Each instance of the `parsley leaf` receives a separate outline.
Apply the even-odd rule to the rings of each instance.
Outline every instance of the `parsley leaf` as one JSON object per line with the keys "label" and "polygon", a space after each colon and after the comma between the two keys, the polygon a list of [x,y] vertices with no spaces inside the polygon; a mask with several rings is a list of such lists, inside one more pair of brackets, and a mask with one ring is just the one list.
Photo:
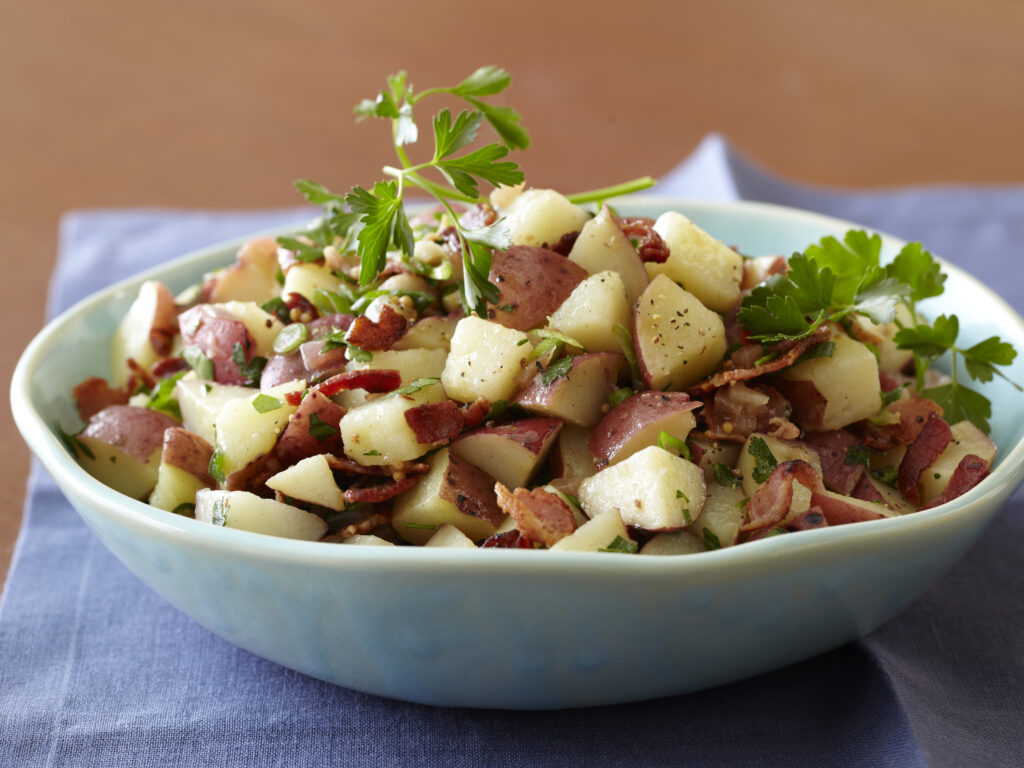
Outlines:
{"label": "parsley leaf", "polygon": [[639,546],[636,542],[618,535],[606,547],[598,550],[602,552],[625,553],[631,554],[638,552]]}
{"label": "parsley leaf", "polygon": [[309,433],[318,443],[322,443],[333,436],[339,434],[339,429],[327,423],[316,413],[311,413],[309,420]]}
{"label": "parsley leaf", "polygon": [[748,448],[748,454],[755,458],[755,466],[752,472],[752,478],[759,484],[765,482],[777,466],[779,464],[764,439],[758,436],[752,436]]}
{"label": "parsley leaf", "polygon": [[548,366],[541,375],[541,380],[543,385],[547,386],[553,383],[558,377],[566,376],[571,368],[573,359],[572,357],[566,356],[555,361]]}

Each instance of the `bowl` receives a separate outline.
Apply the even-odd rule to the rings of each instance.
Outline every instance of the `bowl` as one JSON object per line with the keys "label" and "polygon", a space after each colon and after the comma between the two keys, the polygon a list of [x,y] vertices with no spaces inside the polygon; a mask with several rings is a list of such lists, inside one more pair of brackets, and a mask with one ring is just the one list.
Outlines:
{"label": "bowl", "polygon": [[[606,553],[339,546],[275,538],[202,524],[124,497],[90,477],[67,451],[56,429],[74,430],[81,425],[69,392],[73,383],[109,370],[109,338],[144,279],[159,279],[176,292],[232,259],[238,241],[201,250],[108,288],[59,315],[33,340],[16,367],[11,390],[13,414],[25,440],[99,540],[143,582],[193,619],[234,644],[287,667],[359,691],[432,705],[534,709],[603,705],[685,693],[751,676],[816,655],[870,632],[905,609],[957,561],[1024,478],[1024,397],[999,378],[980,387],[994,405],[993,437],[999,449],[992,474],[964,496],[938,508],[901,517],[802,532],[694,555],[670,557],[632,557]],[[826,235],[841,235],[857,225],[810,213],[757,203],[718,204],[649,197],[620,202],[619,211],[632,216],[678,209],[718,237],[752,255],[794,252]],[[924,304],[925,313],[958,312],[964,347],[995,333],[1024,351],[1024,322],[1003,300],[961,270],[944,262],[948,277],[945,296]],[[892,257],[904,243],[884,236],[883,258]],[[1019,358],[1007,374],[1024,382],[1024,363]]]}

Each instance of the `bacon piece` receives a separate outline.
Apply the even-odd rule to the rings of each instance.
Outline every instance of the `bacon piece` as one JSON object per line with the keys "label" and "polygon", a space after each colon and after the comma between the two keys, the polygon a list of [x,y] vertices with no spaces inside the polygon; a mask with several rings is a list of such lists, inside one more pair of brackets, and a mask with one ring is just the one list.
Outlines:
{"label": "bacon piece", "polygon": [[301,460],[315,455],[340,451],[342,447],[339,423],[346,410],[315,389],[311,389],[298,404],[298,408],[291,418],[275,448],[276,455],[285,466],[289,466]]}
{"label": "bacon piece", "polygon": [[579,231],[574,231],[562,235],[558,242],[552,245],[545,245],[548,249],[567,257],[571,251],[580,233]]}
{"label": "bacon piece", "polygon": [[576,529],[575,521],[570,508],[559,496],[541,488],[530,490],[521,487],[511,491],[499,481],[494,485],[498,506],[515,521],[516,528],[532,543],[540,543],[549,548]]}
{"label": "bacon piece", "polygon": [[393,498],[414,486],[418,480],[414,477],[407,477],[400,480],[392,480],[377,484],[370,484],[365,480],[358,481],[343,492],[343,497],[347,503],[365,502],[370,503],[379,503]]}
{"label": "bacon piece", "polygon": [[812,505],[809,509],[793,518],[786,526],[787,530],[793,531],[804,530],[809,530],[823,527],[827,527],[830,523],[820,507]]}
{"label": "bacon piece", "polygon": [[445,400],[440,402],[428,403],[406,410],[404,416],[407,423],[419,442],[423,444],[444,443],[449,441],[459,434],[463,426],[462,414],[459,408],[453,401]]}
{"label": "bacon piece", "polygon": [[848,450],[861,442],[854,434],[844,429],[827,432],[812,432],[805,435],[804,442],[816,450],[821,462],[823,482],[828,489],[845,495],[850,495],[864,474],[865,468],[861,463],[847,463]]}
{"label": "bacon piece", "polygon": [[952,438],[952,433],[947,422],[933,412],[924,424],[915,440],[910,444],[899,466],[898,487],[904,498],[916,505],[921,503],[919,483],[922,474],[938,457],[945,450]]}
{"label": "bacon piece", "polygon": [[713,398],[706,399],[702,416],[706,424],[705,435],[708,439],[743,443],[752,432],[761,432],[782,439],[797,439],[800,435],[800,429],[789,421],[790,403],[773,388],[765,385],[749,385],[738,381],[715,390]]}
{"label": "bacon piece", "polygon": [[829,494],[813,492],[811,496],[811,505],[819,508],[825,516],[829,525],[833,526],[875,520],[883,518],[887,515],[873,509],[867,508],[862,504],[855,503],[852,499],[833,493]]}
{"label": "bacon piece", "polygon": [[83,421],[88,422],[91,417],[105,408],[112,405],[126,405],[129,400],[129,393],[123,389],[115,389],[109,386],[107,381],[98,377],[90,377],[73,388],[72,393],[77,405],[78,411]]}
{"label": "bacon piece", "polygon": [[864,425],[864,435],[867,446],[875,450],[886,451],[897,446],[910,444],[915,441],[927,422],[934,416],[943,417],[943,409],[933,400],[916,396],[898,400],[886,406],[885,410],[898,416],[900,422],[889,425],[879,425],[868,423]]}
{"label": "bacon piece", "polygon": [[660,235],[654,229],[655,220],[649,217],[623,217],[616,220],[624,235],[630,238],[640,239],[637,245],[637,251],[642,261],[656,263],[663,263],[669,259],[669,248]]}
{"label": "bacon piece", "polygon": [[181,357],[165,357],[153,364],[150,370],[150,374],[157,379],[163,378],[178,372],[189,370],[190,366]]}
{"label": "bacon piece", "polygon": [[438,494],[440,498],[453,504],[462,513],[485,520],[495,526],[500,525],[506,517],[497,504],[494,489],[494,479],[487,473],[454,453],[450,453],[447,470],[440,484]]}
{"label": "bacon piece", "polygon": [[968,454],[959,463],[951,476],[945,491],[924,505],[919,509],[929,509],[940,505],[952,500],[965,493],[983,480],[990,473],[990,467],[988,462],[974,454]]}
{"label": "bacon piece", "polygon": [[798,481],[812,491],[823,490],[822,481],[813,466],[803,460],[793,460],[781,463],[774,469],[769,477],[758,489],[751,498],[748,504],[748,521],[741,526],[740,531],[754,531],[775,526],[782,522],[789,513],[793,497],[793,482]]}
{"label": "bacon piece", "polygon": [[284,304],[288,307],[290,319],[294,322],[310,323],[319,317],[319,311],[313,303],[302,294],[295,292],[290,292],[283,298]]}
{"label": "bacon piece", "polygon": [[233,315],[217,305],[198,305],[178,316],[183,344],[187,346],[197,346],[212,363],[214,368],[214,380],[221,384],[244,385],[248,382],[242,375],[234,358],[234,349],[238,344],[243,349],[245,362],[249,362],[254,355],[256,345],[244,324]]}
{"label": "bacon piece", "polygon": [[388,349],[403,336],[407,328],[407,319],[388,304],[382,304],[378,320],[374,321],[365,315],[356,318],[346,333],[346,341],[368,351],[379,351]]}
{"label": "bacon piece", "polygon": [[378,393],[391,392],[401,386],[401,375],[399,371],[392,369],[361,369],[337,374],[317,384],[313,388],[328,396],[343,390],[362,389],[371,393]]}
{"label": "bacon piece", "polygon": [[481,544],[481,548],[515,548],[532,549],[533,545],[527,537],[522,534],[519,530],[513,530],[497,533],[488,538]]}
{"label": "bacon piece", "polygon": [[281,471],[284,467],[274,454],[270,453],[260,457],[248,465],[229,474],[225,479],[224,486],[226,490],[245,490],[267,498],[271,494],[265,484],[266,480]]}
{"label": "bacon piece", "polygon": [[698,396],[712,391],[735,381],[744,381],[764,375],[777,372],[791,366],[808,350],[829,340],[831,333],[827,326],[822,326],[807,338],[794,341],[786,341],[770,347],[765,351],[778,353],[774,358],[760,365],[737,368],[730,368],[738,353],[734,354],[725,364],[726,368],[686,391],[693,396]]}
{"label": "bacon piece", "polygon": [[854,498],[873,503],[880,503],[889,506],[885,499],[865,472],[860,478],[857,484],[849,495]]}
{"label": "bacon piece", "polygon": [[488,401],[481,397],[472,403],[463,405],[461,409],[464,427],[468,428],[472,428],[481,424],[490,411],[491,405]]}
{"label": "bacon piece", "polygon": [[368,514],[363,519],[346,526],[335,533],[326,536],[320,541],[331,543],[339,543],[355,535],[363,534],[367,534],[380,527],[390,522],[390,514],[379,511],[374,511]]}

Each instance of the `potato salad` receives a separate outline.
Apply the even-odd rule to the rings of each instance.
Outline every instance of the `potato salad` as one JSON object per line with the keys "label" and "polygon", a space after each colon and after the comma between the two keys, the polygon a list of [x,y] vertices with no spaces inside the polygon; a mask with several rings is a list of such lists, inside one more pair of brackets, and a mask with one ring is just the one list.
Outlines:
{"label": "potato salad", "polygon": [[[989,402],[966,384],[965,372],[985,381],[1014,359],[1014,349],[995,337],[966,349],[958,346],[956,316],[924,320],[917,304],[942,293],[943,275],[932,255],[914,243],[883,265],[880,238],[858,231],[823,239],[791,257],[742,255],[742,243],[724,243],[676,210],[650,218],[619,216],[613,197],[635,183],[575,196],[528,187],[506,153],[529,142],[513,111],[485,100],[509,84],[505,71],[486,66],[444,93],[467,101],[473,109],[435,115],[433,159],[414,164],[406,150],[417,139],[411,109],[420,99],[401,72],[356,111],[392,122],[400,167],[384,168],[389,180],[339,196],[306,179],[296,185],[324,213],[307,231],[246,241],[233,262],[178,296],[158,282],[145,282],[113,337],[111,375],[82,382],[73,391],[85,428],[65,438],[85,468],[108,486],[159,508],[213,525],[293,538],[348,544],[542,549],[671,555],[704,552],[776,535],[901,515],[940,505],[968,491],[988,474],[997,448],[988,437]],[[412,186],[438,202],[408,216],[401,197]],[[930,364],[946,354],[961,377],[938,375]],[[468,151],[485,123],[498,142]]]}

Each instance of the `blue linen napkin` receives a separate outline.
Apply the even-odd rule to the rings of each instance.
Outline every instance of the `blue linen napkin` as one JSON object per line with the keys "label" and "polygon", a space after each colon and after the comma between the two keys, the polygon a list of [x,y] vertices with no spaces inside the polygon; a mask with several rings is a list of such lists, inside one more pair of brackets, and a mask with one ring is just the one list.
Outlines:
{"label": "blue linen napkin", "polygon": [[[317,681],[243,652],[200,627],[157,597],[122,567],[85,527],[43,470],[34,464],[24,522],[0,609],[0,765],[17,766],[365,766],[396,765],[505,766],[522,765],[907,766],[1020,765],[1024,704],[1024,578],[1013,557],[1024,542],[1024,494],[1018,493],[963,561],[915,606],[867,638],[789,668],[712,690],[640,704],[545,713],[443,709],[381,699]],[[1016,307],[1024,306],[1024,288],[1011,262],[1024,228],[1024,189],[931,188],[848,194],[791,184],[763,172],[711,135],[692,157],[664,180],[658,191],[718,199],[755,199],[816,209],[907,238],[918,239],[993,285]],[[308,209],[251,213],[205,213],[131,210],[77,213],[66,216],[50,297],[51,315],[105,284],[196,247],[274,225],[306,221]]]}

